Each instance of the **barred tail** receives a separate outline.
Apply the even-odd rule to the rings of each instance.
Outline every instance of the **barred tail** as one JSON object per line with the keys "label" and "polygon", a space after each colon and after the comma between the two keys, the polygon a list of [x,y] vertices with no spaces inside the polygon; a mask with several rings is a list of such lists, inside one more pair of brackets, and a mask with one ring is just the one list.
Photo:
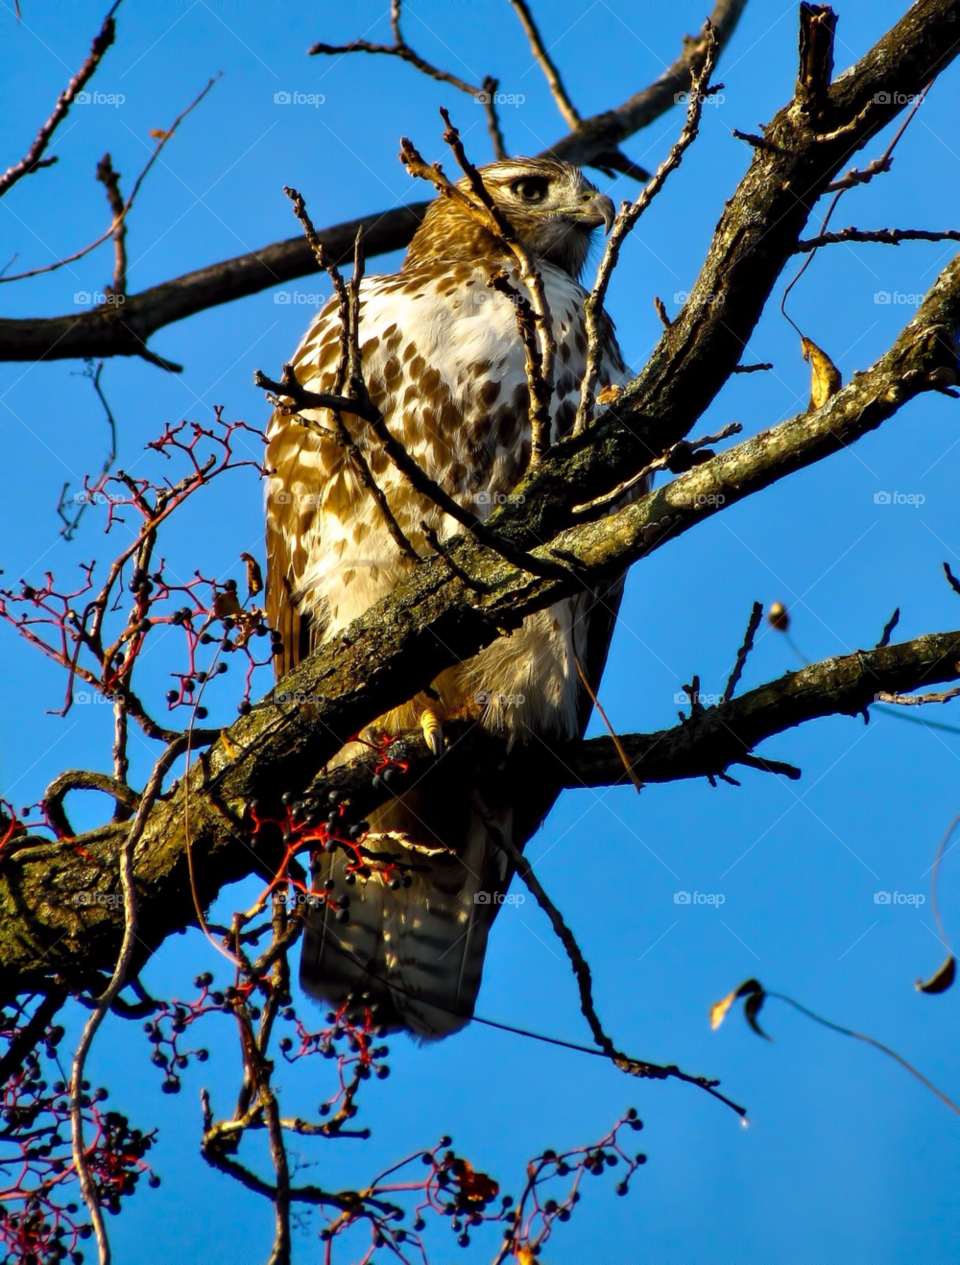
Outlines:
{"label": "barred tail", "polygon": [[[439,804],[425,794],[413,793],[371,815],[364,848],[396,858],[408,876],[409,886],[390,887],[389,876],[377,870],[348,884],[347,857],[342,850],[321,855],[314,870],[314,891],[329,890],[324,905],[309,909],[300,970],[301,985],[308,994],[339,1006],[352,1003],[373,1008],[375,1022],[387,1029],[406,1029],[425,1039],[442,1037],[463,1028],[472,1016],[480,985],[489,929],[513,874],[499,840],[510,837],[512,809],[488,811],[469,787],[459,787],[459,798],[448,793]],[[332,906],[347,901],[345,921]]]}

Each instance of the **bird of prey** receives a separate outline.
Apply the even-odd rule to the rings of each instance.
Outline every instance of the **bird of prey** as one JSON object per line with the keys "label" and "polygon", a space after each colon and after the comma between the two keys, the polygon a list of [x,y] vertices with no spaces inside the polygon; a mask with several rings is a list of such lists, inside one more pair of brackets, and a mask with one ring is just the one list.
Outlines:
{"label": "bird of prey", "polygon": [[[347,873],[344,852],[322,853],[314,861],[313,884],[349,895],[348,921],[338,921],[328,902],[310,910],[299,975],[307,993],[332,1003],[372,1007],[378,1024],[429,1039],[463,1028],[473,1014],[489,931],[513,874],[502,840],[522,848],[550,808],[560,787],[548,777],[522,787],[495,773],[432,777],[370,815],[365,848],[400,858],[409,867],[406,885],[392,887],[374,867],[368,878]],[[397,274],[364,278],[360,291],[359,343],[366,388],[393,435],[448,494],[483,520],[513,490],[531,458],[524,348],[513,301],[487,284],[494,273],[506,269],[516,291],[525,293],[512,253],[457,201],[440,196],[428,209]],[[276,411],[268,429],[266,512],[267,610],[272,627],[283,634],[278,676],[337,634],[407,577],[414,563],[401,553],[328,410],[302,411],[300,418]],[[578,661],[595,690],[604,665],[622,588],[622,578],[538,612],[469,660],[441,672],[428,690],[373,722],[363,737],[414,730],[424,715],[444,723],[468,716],[507,739],[512,750],[582,736],[592,705],[578,674]],[[483,183],[540,271],[556,346],[555,386],[551,406],[553,441],[569,433],[575,417],[587,348],[581,275],[595,229],[612,227],[614,208],[576,166],[547,158],[497,161],[481,169]],[[344,413],[341,417],[401,528],[420,555],[432,554],[423,523],[443,542],[463,529],[401,476],[363,419]],[[341,351],[338,304],[331,300],[310,325],[291,363],[298,382],[312,392],[332,392]],[[623,381],[627,374],[610,323],[606,322],[599,387]],[[345,735],[339,763],[362,750]]]}

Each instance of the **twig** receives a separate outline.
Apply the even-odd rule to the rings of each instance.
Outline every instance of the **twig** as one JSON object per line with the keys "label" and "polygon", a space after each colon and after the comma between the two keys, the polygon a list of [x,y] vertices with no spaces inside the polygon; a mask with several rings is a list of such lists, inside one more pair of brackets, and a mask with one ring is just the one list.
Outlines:
{"label": "twig", "polygon": [[107,50],[115,40],[115,27],[114,14],[122,0],[116,0],[104,20],[100,31],[93,41],[86,60],[61,94],[51,115],[41,128],[25,156],[0,176],[0,197],[4,196],[22,177],[57,161],[56,156],[44,159],[43,155],[55,131],[68,112],[77,95],[93,75]]}
{"label": "twig", "polygon": [[669,175],[680,165],[684,152],[697,137],[705,95],[703,91],[708,85],[719,54],[719,43],[709,19],[704,28],[706,51],[701,67],[691,72],[691,86],[685,123],[677,142],[633,204],[622,203],[609,237],[592,292],[584,302],[585,319],[588,347],[579,405],[573,431],[574,435],[583,432],[593,420],[596,388],[606,341],[605,296],[624,241],[643,213],[660,191]]}
{"label": "twig", "polygon": [[884,648],[889,645],[891,635],[899,622],[900,616],[900,609],[898,606],[895,610],[889,620],[884,627],[881,637],[877,644],[876,649]]}
{"label": "twig", "polygon": [[143,834],[151,811],[161,791],[164,777],[174,756],[170,746],[155,765],[123,844],[120,859],[120,875],[124,906],[124,932],[121,948],[109,985],[97,1000],[96,1008],[87,1021],[74,1055],[70,1085],[70,1109],[72,1136],[72,1153],[84,1201],[90,1213],[98,1246],[100,1265],[111,1265],[111,1251],[95,1182],[87,1162],[83,1136],[83,1084],[86,1059],[100,1025],[125,984],[137,942],[137,905],[133,865],[136,847]]}
{"label": "twig", "polygon": [[868,183],[877,175],[886,173],[890,170],[893,152],[924,100],[934,81],[932,80],[921,91],[894,137],[881,157],[870,162],[867,167],[861,170],[853,168],[843,177],[827,186],[826,192],[841,192],[861,184]]}
{"label": "twig", "polygon": [[798,241],[794,249],[794,254],[812,251],[826,245],[847,242],[875,243],[898,246],[902,241],[928,241],[933,242],[947,240],[960,241],[960,230],[946,230],[938,232],[910,229],[894,229],[860,230],[854,227],[849,227],[844,229],[821,234],[816,237]]}
{"label": "twig", "polygon": [[535,21],[525,0],[510,0],[527,37],[534,57],[541,69],[560,113],[570,129],[575,132],[582,125],[582,119],[568,95],[557,67],[550,57]]}
{"label": "twig", "polygon": [[647,169],[636,163],[619,150],[599,152],[589,164],[608,175],[617,173],[625,175],[639,183],[644,183],[650,179],[651,174]]}
{"label": "twig", "polygon": [[753,648],[755,635],[762,619],[763,611],[762,603],[754,602],[743,643],[738,651],[735,665],[727,682],[722,698],[723,703],[728,703],[733,696],[747,659]]}
{"label": "twig", "polygon": [[618,735],[611,723],[584,671],[579,655],[574,655],[579,678],[604,724],[624,767],[626,772],[638,794],[642,791],[642,783],[635,773]]}
{"label": "twig", "polygon": [[422,73],[437,81],[446,83],[469,96],[484,106],[488,130],[496,159],[508,158],[500,127],[495,100],[499,84],[498,80],[488,75],[478,87],[434,66],[421,57],[406,43],[401,30],[402,0],[394,0],[391,4],[390,19],[394,45],[375,44],[362,39],[340,46],[317,43],[308,49],[308,55],[340,55],[357,52],[395,56],[413,66]]}
{"label": "twig", "polygon": [[26,1056],[32,1052],[67,998],[64,990],[51,987],[42,997],[30,1018],[19,1030],[0,1059],[0,1086],[6,1086],[11,1077],[19,1071]]}
{"label": "twig", "polygon": [[[257,370],[253,377],[257,386],[291,398],[295,409],[321,408],[346,411],[368,422],[391,461],[413,488],[485,544],[514,565],[533,574],[551,577],[569,576],[569,569],[532,556],[512,546],[485,527],[477,516],[462,507],[434,480],[428,475],[389,429],[381,412],[373,403],[358,368],[359,355],[356,351],[350,396],[324,394],[307,391],[298,382],[290,366],[285,365],[281,382],[277,384]],[[438,165],[427,165],[409,141],[402,137],[402,158],[412,173],[432,182],[443,194],[454,198],[463,205],[476,208],[476,214],[488,228],[493,224],[497,230],[512,236],[512,230],[492,202],[475,204],[467,193],[447,180]],[[287,189],[306,235],[320,262],[324,259],[323,252],[301,197],[295,190]],[[350,361],[349,317],[346,326],[342,325],[341,355],[345,351]],[[336,280],[330,273],[336,290],[349,309],[350,300],[339,274]],[[462,154],[458,135],[451,125],[445,111],[441,111],[447,123],[452,145],[456,144]],[[527,254],[519,243],[513,243],[520,252]],[[479,173],[472,169],[482,189]]]}
{"label": "twig", "polygon": [[[525,362],[529,399],[529,419],[531,431],[531,466],[537,465],[550,446],[550,402],[553,390],[554,364],[556,350],[552,330],[551,316],[542,280],[532,255],[522,243],[486,188],[479,172],[467,157],[458,130],[452,125],[448,112],[441,107],[440,113],[445,125],[443,139],[450,147],[468,183],[472,199],[467,197],[463,203],[475,218],[497,237],[515,259],[520,278],[527,290],[534,323],[539,357],[535,354],[531,339],[524,336],[524,325],[520,325],[525,351]],[[437,165],[428,170],[441,174]],[[518,304],[518,323],[521,318]]]}
{"label": "twig", "polygon": [[894,1060],[930,1090],[956,1113],[960,1116],[960,1107],[941,1091],[905,1059],[888,1046],[867,1035],[832,1022],[815,1013],[788,996],[780,993],[765,990],[767,996],[781,1000],[817,1023],[831,1030],[850,1037],[874,1047]]}
{"label": "twig", "polygon": [[[88,254],[109,238],[116,235],[120,223],[129,212],[143,182],[165,146],[175,133],[181,122],[198,106],[220,77],[219,71],[195,98],[176,118],[169,129],[160,136],[154,151],[137,178],[129,196],[122,206],[119,219],[115,213],[114,219],[106,231],[82,249],[51,264],[8,276],[0,276],[0,283],[7,283],[54,271],[78,260]],[[163,360],[144,348],[138,354],[168,369],[172,363]]]}
{"label": "twig", "polygon": [[95,790],[113,797],[118,809],[135,810],[139,805],[141,797],[124,782],[115,777],[95,771],[70,770],[60,774],[50,783],[45,792],[42,803],[47,820],[52,828],[62,837],[71,838],[75,833],[63,807],[64,798],[73,790]]}
{"label": "twig", "polygon": [[[893,152],[915,115],[932,84],[932,80],[921,92],[882,156],[872,162],[862,172],[854,168],[843,178],[828,185],[825,191],[836,193],[822,221],[820,237],[828,236],[825,230],[844,192],[848,189],[870,181],[874,176],[890,170]],[[780,308],[782,314],[802,337],[802,332],[784,310],[787,297],[812,262],[819,246],[813,243],[808,251],[806,260],[791,281],[787,284],[781,297]],[[798,243],[794,253],[801,248],[802,243]],[[810,240],[816,244],[817,238]]]}
{"label": "twig", "polygon": [[119,189],[120,174],[113,169],[110,153],[106,153],[98,164],[96,171],[96,179],[104,184],[110,209],[114,218],[114,227],[113,232],[115,255],[113,284],[109,292],[115,295],[125,295],[126,286],[127,259],[125,242],[126,234],[125,205]]}
{"label": "twig", "polygon": [[744,132],[737,129],[732,129],[731,134],[734,138],[741,140],[749,144],[751,147],[772,153],[781,153],[782,150],[780,146],[761,135],[753,133]]}
{"label": "twig", "polygon": [[569,568],[537,558],[514,546],[484,525],[472,512],[464,508],[427,474],[388,428],[382,415],[371,401],[329,396],[304,390],[291,373],[280,384],[272,382],[259,371],[255,372],[255,384],[269,390],[277,389],[292,400],[296,409],[313,408],[340,408],[368,421],[390,460],[418,493],[438,507],[483,544],[520,569],[535,575],[557,578],[569,578]]}
{"label": "twig", "polygon": [[568,956],[577,981],[582,1012],[587,1021],[594,1039],[601,1052],[623,1071],[641,1078],[664,1079],[673,1077],[698,1086],[730,1107],[743,1118],[747,1111],[717,1091],[717,1082],[683,1073],[674,1065],[663,1066],[634,1059],[618,1050],[606,1033],[597,1015],[592,994],[592,977],[590,968],[572,932],[538,880],[530,864],[517,847],[507,837],[500,837],[500,843],[533,896],[549,919]]}
{"label": "twig", "polygon": [[953,573],[948,562],[943,562],[942,565],[946,578],[952,589],[960,596],[960,580]]}
{"label": "twig", "polygon": [[763,362],[759,363],[733,366],[732,374],[750,374],[762,371],[769,371],[773,369],[773,364],[769,362]]}
{"label": "twig", "polygon": [[[605,493],[591,501],[571,506],[570,514],[579,521],[587,521],[598,516],[637,487],[652,474],[666,469],[680,474],[681,468],[677,460],[681,455],[688,457],[700,453],[704,461],[714,454],[702,452],[707,446],[721,441],[742,431],[741,423],[728,423],[715,434],[703,436],[693,441],[681,440],[609,492]],[[689,460],[683,463],[683,469],[689,469],[698,462]]]}
{"label": "twig", "polygon": [[882,691],[876,695],[876,701],[879,702],[904,706],[919,706],[931,703],[945,703],[956,697],[960,696],[960,687],[945,691],[914,695],[904,695]]}
{"label": "twig", "polygon": [[[94,486],[99,486],[104,476],[110,472],[117,457],[117,432],[116,421],[100,383],[104,363],[100,361],[94,371],[89,364],[84,371],[84,375],[90,379],[106,415],[110,438],[108,452]],[[89,496],[83,501],[72,520],[64,513],[67,492],[70,486],[69,479],[63,485],[57,507],[57,514],[65,524],[60,533],[67,541],[72,540],[82,517],[91,500]]]}

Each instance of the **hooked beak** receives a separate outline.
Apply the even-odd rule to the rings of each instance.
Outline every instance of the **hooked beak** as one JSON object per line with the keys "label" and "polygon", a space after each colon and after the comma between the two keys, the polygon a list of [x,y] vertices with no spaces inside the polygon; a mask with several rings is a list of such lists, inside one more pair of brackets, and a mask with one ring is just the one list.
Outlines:
{"label": "hooked beak", "polygon": [[583,224],[591,228],[599,227],[602,222],[606,236],[613,227],[616,212],[612,200],[604,194],[597,192],[591,192],[576,210],[575,215]]}

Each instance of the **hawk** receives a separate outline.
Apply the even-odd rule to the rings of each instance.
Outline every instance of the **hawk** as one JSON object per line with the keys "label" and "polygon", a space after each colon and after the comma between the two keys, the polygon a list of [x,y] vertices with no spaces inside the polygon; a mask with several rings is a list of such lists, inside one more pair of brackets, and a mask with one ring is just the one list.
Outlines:
{"label": "hawk", "polygon": [[[438,773],[370,815],[366,848],[400,858],[410,868],[402,886],[374,870],[365,878],[348,873],[343,852],[321,853],[314,863],[313,889],[349,895],[346,922],[325,903],[310,909],[299,974],[305,991],[330,1003],[372,1007],[377,1024],[431,1039],[462,1028],[473,1014],[490,926],[513,876],[502,839],[522,848],[552,805],[560,788],[548,778],[519,788],[498,773],[448,775]],[[368,392],[394,436],[447,493],[483,520],[513,489],[529,463],[530,435],[524,349],[512,300],[488,286],[491,276],[504,268],[519,294],[525,293],[511,253],[455,200],[441,197],[431,204],[397,274],[364,278],[360,290],[359,343]],[[314,409],[293,417],[276,411],[268,428],[266,511],[267,611],[272,627],[282,633],[281,676],[396,587],[414,565],[398,548],[329,412]],[[622,578],[528,617],[519,629],[435,678],[430,689],[372,723],[363,738],[414,729],[425,711],[445,722],[470,716],[514,747],[582,736],[591,706],[577,663],[595,688],[603,668],[622,588]],[[575,418],[587,347],[580,276],[595,229],[613,224],[614,207],[576,167],[551,159],[518,158],[482,167],[482,181],[540,271],[557,348],[551,438],[567,435]],[[463,528],[414,491],[359,417],[341,416],[404,533],[420,555],[432,554],[422,523],[444,540]],[[308,328],[292,363],[297,380],[311,392],[333,391],[340,353],[340,318],[332,300]],[[626,371],[609,321],[605,327],[600,387],[623,381]],[[334,764],[352,758],[362,749],[347,736]]]}

